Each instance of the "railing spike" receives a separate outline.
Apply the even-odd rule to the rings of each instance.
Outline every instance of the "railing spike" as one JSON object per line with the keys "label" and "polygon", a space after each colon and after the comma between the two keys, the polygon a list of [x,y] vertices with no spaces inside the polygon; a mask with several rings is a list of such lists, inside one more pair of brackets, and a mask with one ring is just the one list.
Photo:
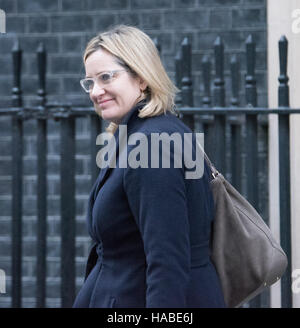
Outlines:
{"label": "railing spike", "polygon": [[218,37],[215,39],[214,45],[217,46],[222,44],[223,42],[222,43],[222,38],[220,36],[216,36]]}
{"label": "railing spike", "polygon": [[13,52],[21,50],[20,49],[20,43],[18,39],[17,39],[14,44],[12,50]]}
{"label": "railing spike", "polygon": [[22,100],[21,93],[22,95],[21,84],[21,80],[22,60],[22,51],[20,45],[19,40],[17,39],[13,46],[12,51],[13,74],[13,78],[12,99],[12,103],[13,107],[21,107],[22,105]]}
{"label": "railing spike", "polygon": [[45,52],[45,47],[43,42],[40,42],[37,49],[37,52]]}
{"label": "railing spike", "polygon": [[238,106],[239,102],[238,98],[239,90],[239,62],[235,53],[234,56],[233,54],[230,61],[231,79],[232,94],[231,101],[231,105],[234,106]]}
{"label": "railing spike", "polygon": [[250,34],[246,40],[246,68],[247,72],[245,77],[246,87],[245,85],[246,91],[246,101],[247,105],[252,105],[250,106],[256,107],[257,105],[257,100],[256,83],[255,72],[256,50],[256,44],[254,40],[252,35]]}
{"label": "railing spike", "polygon": [[249,44],[253,43],[254,43],[253,36],[251,33],[250,36],[249,34],[246,40],[247,45],[248,44],[251,43]]}
{"label": "railing spike", "polygon": [[182,100],[183,106],[193,106],[192,84],[191,73],[191,46],[188,38],[186,36],[181,43],[182,65],[182,79],[181,83],[182,87]]}
{"label": "railing spike", "polygon": [[204,55],[201,62],[203,79],[204,91],[204,96],[203,94],[202,102],[203,106],[208,107],[210,106],[211,102],[211,94],[210,90],[211,76],[211,63],[208,55]]}
{"label": "railing spike", "polygon": [[[191,45],[189,41],[188,37],[185,37],[182,42],[181,44],[182,64],[182,89],[181,87],[182,92],[181,94],[182,106],[186,106],[191,107],[193,106],[193,93],[192,84],[191,61],[192,54],[191,49]],[[186,115],[182,118],[186,125],[188,125],[193,131],[194,127],[194,120],[193,116],[189,116]]]}
{"label": "railing spike", "polygon": [[[177,88],[181,90],[182,84],[182,56],[180,51],[178,51],[175,57],[175,79]],[[181,92],[179,92],[176,96],[176,105],[180,107],[182,103],[181,94]]]}
{"label": "railing spike", "polygon": [[214,106],[219,107],[224,107],[225,105],[225,99],[224,78],[224,47],[222,39],[219,35],[215,40],[214,44],[215,66],[214,92]]}
{"label": "railing spike", "polygon": [[47,57],[46,50],[44,45],[45,44],[41,42],[38,46],[37,51],[37,61],[38,69],[39,87],[37,93],[39,105],[44,105],[46,101],[46,65]]}
{"label": "railing spike", "polygon": [[278,94],[278,103],[280,107],[289,107],[289,88],[288,84],[289,78],[287,75],[287,71],[288,51],[288,42],[287,38],[283,35],[280,39],[278,43],[279,49],[280,74],[278,78],[279,83]]}

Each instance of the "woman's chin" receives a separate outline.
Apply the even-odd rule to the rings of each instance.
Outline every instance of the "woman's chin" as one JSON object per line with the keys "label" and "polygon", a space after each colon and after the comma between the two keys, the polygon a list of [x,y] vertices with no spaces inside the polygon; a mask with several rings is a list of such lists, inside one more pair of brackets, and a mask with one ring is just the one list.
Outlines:
{"label": "woman's chin", "polygon": [[96,106],[94,107],[96,112],[103,120],[116,123],[117,125],[119,121],[119,119],[113,114],[115,114],[114,111],[111,110],[111,108],[103,108]]}
{"label": "woman's chin", "polygon": [[101,118],[105,120],[109,120],[110,118],[110,116],[107,112],[106,114],[106,110],[95,106],[95,108],[94,106],[96,112]]}
{"label": "woman's chin", "polygon": [[101,113],[100,115],[103,120],[111,122],[115,122],[117,121],[114,115],[110,115],[109,111],[106,112],[106,110],[102,110],[100,111]]}
{"label": "woman's chin", "polygon": [[109,116],[109,113],[104,110],[106,109],[102,110],[104,109],[101,110],[101,115],[102,119],[109,121],[111,121],[112,118],[110,114]]}

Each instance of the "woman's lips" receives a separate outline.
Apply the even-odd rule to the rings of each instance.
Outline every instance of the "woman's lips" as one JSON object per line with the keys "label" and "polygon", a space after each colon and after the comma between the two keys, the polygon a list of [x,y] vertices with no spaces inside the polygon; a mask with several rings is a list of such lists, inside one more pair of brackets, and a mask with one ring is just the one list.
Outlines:
{"label": "woman's lips", "polygon": [[110,101],[114,99],[106,99],[108,100],[104,100],[99,103],[100,107],[101,106],[104,104],[105,104]]}

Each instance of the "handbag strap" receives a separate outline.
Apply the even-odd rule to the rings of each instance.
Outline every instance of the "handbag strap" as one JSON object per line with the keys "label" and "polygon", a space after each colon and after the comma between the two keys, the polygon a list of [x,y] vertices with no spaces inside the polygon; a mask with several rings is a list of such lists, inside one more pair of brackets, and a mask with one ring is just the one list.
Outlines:
{"label": "handbag strap", "polygon": [[197,142],[197,144],[203,153],[204,154],[204,158],[206,161],[211,171],[211,173],[214,180],[218,175],[219,173],[218,171],[212,163],[207,155],[201,145]]}
{"label": "handbag strap", "polygon": [[217,177],[219,173],[218,171],[212,163],[205,152],[204,153],[204,157],[209,166],[209,168],[210,168],[213,179]]}

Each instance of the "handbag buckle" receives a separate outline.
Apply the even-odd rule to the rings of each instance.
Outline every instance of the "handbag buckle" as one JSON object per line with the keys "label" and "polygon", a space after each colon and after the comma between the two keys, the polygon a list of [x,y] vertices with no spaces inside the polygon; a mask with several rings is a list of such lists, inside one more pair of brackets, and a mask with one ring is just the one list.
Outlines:
{"label": "handbag buckle", "polygon": [[216,169],[215,172],[212,172],[212,175],[214,179],[218,176],[219,173]]}

